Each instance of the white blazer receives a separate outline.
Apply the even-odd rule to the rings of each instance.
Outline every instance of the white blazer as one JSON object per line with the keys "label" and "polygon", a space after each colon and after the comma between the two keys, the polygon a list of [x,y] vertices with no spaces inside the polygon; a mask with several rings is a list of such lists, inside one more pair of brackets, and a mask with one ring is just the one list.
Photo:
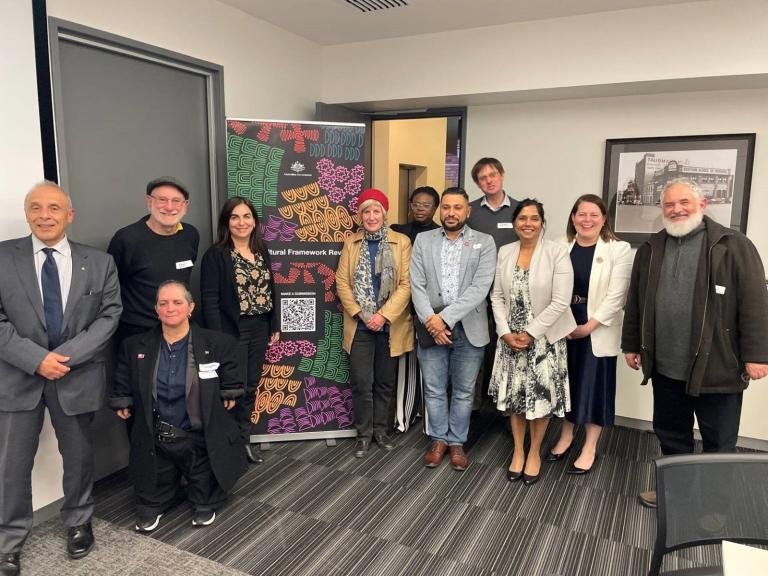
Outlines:
{"label": "white blazer", "polygon": [[[577,326],[570,309],[573,286],[573,271],[567,246],[540,237],[533,254],[529,269],[529,290],[533,315],[533,321],[524,329],[535,338],[545,336],[550,343],[554,343],[572,332]],[[500,247],[497,261],[495,281],[491,296],[493,312],[499,337],[511,332],[508,322],[510,302],[510,292],[512,276],[520,251],[520,241]]]}
{"label": "white blazer", "polygon": [[[588,319],[593,318],[602,324],[591,333],[592,352],[597,357],[617,356],[619,352],[625,303],[633,262],[630,244],[624,241],[612,240],[607,242],[599,238],[594,253],[590,277],[587,307]],[[569,252],[573,247],[575,240],[569,243]]]}

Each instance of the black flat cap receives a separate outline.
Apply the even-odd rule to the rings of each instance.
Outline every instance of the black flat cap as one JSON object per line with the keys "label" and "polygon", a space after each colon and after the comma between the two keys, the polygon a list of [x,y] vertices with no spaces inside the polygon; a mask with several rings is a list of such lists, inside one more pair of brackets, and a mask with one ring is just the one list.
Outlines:
{"label": "black flat cap", "polygon": [[147,185],[145,194],[150,195],[155,188],[165,185],[175,187],[178,191],[182,193],[185,199],[189,200],[189,194],[184,184],[183,184],[178,180],[169,176],[164,176],[151,180]]}

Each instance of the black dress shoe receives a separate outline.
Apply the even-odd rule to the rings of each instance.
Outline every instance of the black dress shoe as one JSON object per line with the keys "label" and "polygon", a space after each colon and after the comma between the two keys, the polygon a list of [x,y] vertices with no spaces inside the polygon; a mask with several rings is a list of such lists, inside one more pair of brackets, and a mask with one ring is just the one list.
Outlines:
{"label": "black dress shoe", "polygon": [[358,438],[354,446],[354,458],[362,458],[368,453],[370,444],[370,440],[361,438]]}
{"label": "black dress shoe", "polygon": [[67,551],[71,559],[79,559],[85,557],[92,549],[95,541],[92,529],[91,521],[78,526],[70,527],[67,534]]}
{"label": "black dress shoe", "polygon": [[259,449],[255,445],[251,444],[246,444],[245,448],[246,450],[246,455],[249,462],[255,464],[263,464],[264,460]]}
{"label": "black dress shoe", "polygon": [[544,459],[545,462],[556,462],[561,460],[565,458],[571,450],[571,446],[570,446],[562,452],[558,454],[550,451],[547,454]]}
{"label": "black dress shoe", "polygon": [[394,445],[390,437],[386,434],[374,434],[374,439],[377,444],[381,448],[386,451],[390,451],[394,449]]}
{"label": "black dress shoe", "polygon": [[584,475],[588,474],[595,465],[598,458],[597,454],[596,454],[592,464],[589,469],[583,469],[573,465],[567,470],[567,474],[574,475]]}
{"label": "black dress shoe", "polygon": [[17,551],[16,553],[6,553],[0,554],[0,575],[5,576],[17,576],[20,572],[20,555]]}
{"label": "black dress shoe", "polygon": [[523,473],[522,476],[523,482],[526,486],[530,486],[534,484],[539,481],[540,475],[541,474],[534,475],[530,475]]}

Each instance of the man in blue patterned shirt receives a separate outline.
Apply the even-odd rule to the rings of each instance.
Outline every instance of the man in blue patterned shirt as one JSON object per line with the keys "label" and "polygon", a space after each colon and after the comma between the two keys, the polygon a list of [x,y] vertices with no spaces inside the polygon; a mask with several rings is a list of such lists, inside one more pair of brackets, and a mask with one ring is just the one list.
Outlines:
{"label": "man in blue patterned shirt", "polygon": [[[423,328],[418,329],[418,357],[422,372],[426,413],[426,429],[433,442],[424,458],[426,467],[437,467],[449,450],[451,465],[455,470],[464,471],[470,463],[462,447],[467,438],[476,378],[483,359],[484,347],[489,343],[486,296],[494,279],[496,259],[495,243],[491,236],[472,229],[465,224],[470,213],[468,196],[462,188],[448,188],[442,195],[440,209],[442,228],[422,233],[417,236],[412,255],[410,272],[413,305]],[[449,378],[452,389],[450,403],[447,392]]]}

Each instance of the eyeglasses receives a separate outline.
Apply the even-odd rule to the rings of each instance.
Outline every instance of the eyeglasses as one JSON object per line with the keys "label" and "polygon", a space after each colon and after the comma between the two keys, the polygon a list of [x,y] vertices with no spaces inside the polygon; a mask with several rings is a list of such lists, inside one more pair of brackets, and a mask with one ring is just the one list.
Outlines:
{"label": "eyeglasses", "polygon": [[165,205],[169,205],[175,208],[188,204],[188,200],[186,199],[175,198],[159,197],[152,195],[150,195],[154,202],[160,206]]}
{"label": "eyeglasses", "polygon": [[498,171],[494,171],[485,175],[478,177],[478,182],[484,182],[495,179],[499,177],[500,177],[500,173]]}
{"label": "eyeglasses", "polygon": [[436,206],[432,203],[428,202],[411,202],[411,206],[415,208],[422,209],[429,209],[434,207]]}

